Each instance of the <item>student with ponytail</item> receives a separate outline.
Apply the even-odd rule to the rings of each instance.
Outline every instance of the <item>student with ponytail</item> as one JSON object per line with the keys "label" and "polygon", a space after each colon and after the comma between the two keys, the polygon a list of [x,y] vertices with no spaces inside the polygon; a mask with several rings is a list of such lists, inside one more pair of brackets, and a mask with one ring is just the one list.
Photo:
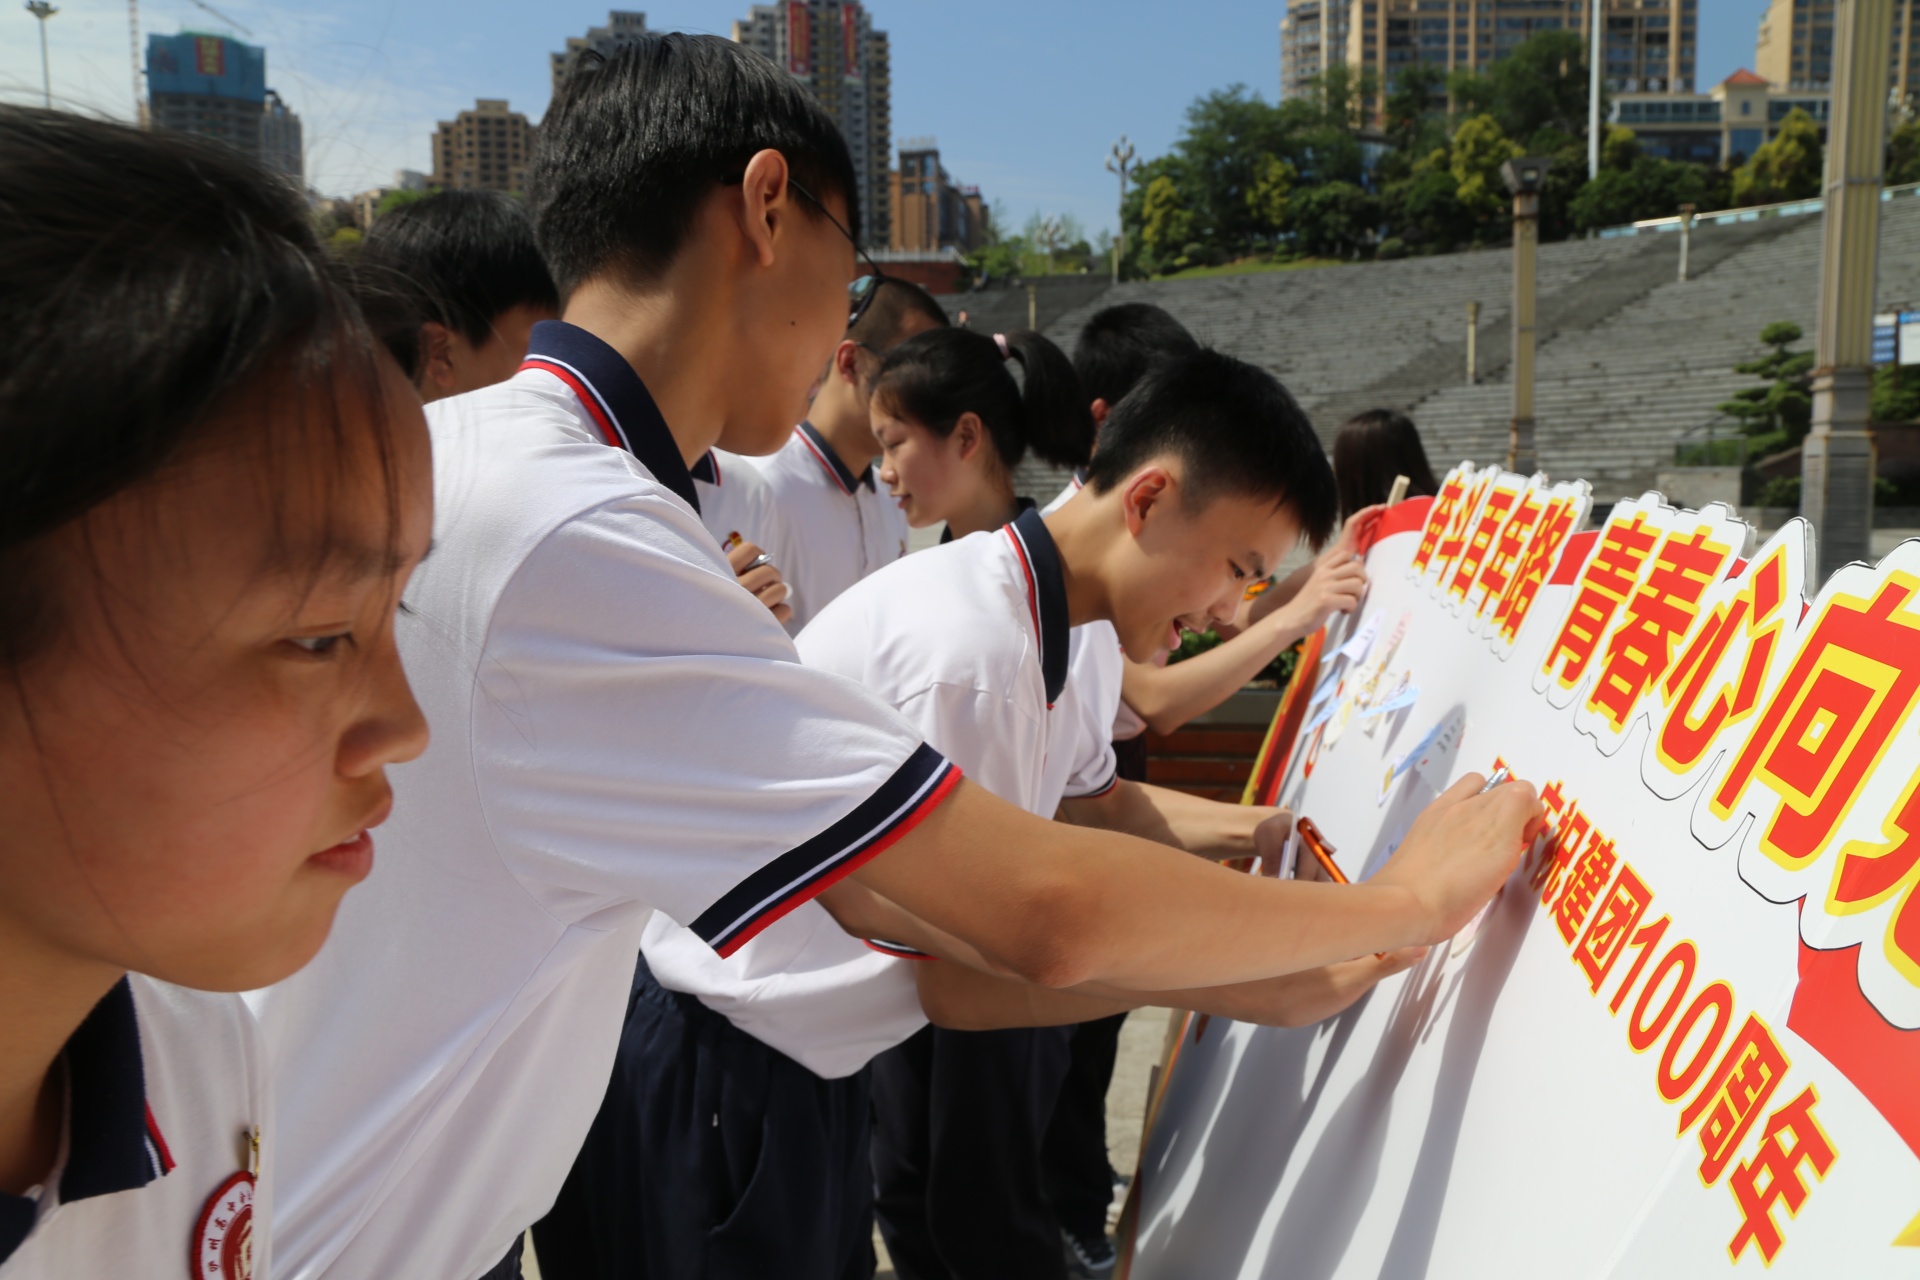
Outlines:
{"label": "student with ponytail", "polygon": [[879,474],[915,529],[945,522],[949,539],[1000,528],[1032,504],[1014,493],[1013,470],[1029,452],[1054,465],[1070,468],[1084,465],[1092,451],[1095,425],[1072,364],[1055,344],[1031,330],[991,335],[964,329],[939,329],[920,334],[890,351],[875,374],[869,392],[873,428],[882,450]]}

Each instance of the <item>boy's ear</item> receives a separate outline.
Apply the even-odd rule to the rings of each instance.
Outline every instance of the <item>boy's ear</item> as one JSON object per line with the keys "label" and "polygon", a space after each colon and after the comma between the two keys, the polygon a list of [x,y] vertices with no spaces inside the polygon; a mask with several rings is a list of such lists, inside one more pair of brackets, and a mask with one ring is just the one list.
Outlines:
{"label": "boy's ear", "polygon": [[858,367],[858,358],[861,348],[857,342],[850,340],[843,340],[836,349],[833,359],[833,367],[836,374],[857,390],[862,381]]}
{"label": "boy's ear", "polygon": [[776,231],[781,221],[793,215],[793,199],[790,189],[788,163],[778,150],[762,149],[749,160],[740,187],[738,217],[752,255],[761,268],[774,265]]}
{"label": "boy's ear", "polygon": [[1112,409],[1109,403],[1103,398],[1095,398],[1091,405],[1091,415],[1097,431],[1103,425]]}
{"label": "boy's ear", "polygon": [[1177,482],[1169,471],[1158,465],[1149,465],[1139,470],[1120,487],[1123,512],[1130,535],[1138,537],[1152,510],[1175,498]]}
{"label": "boy's ear", "polygon": [[455,386],[457,374],[454,368],[452,351],[453,335],[446,326],[435,321],[422,322],[419,333],[418,371],[414,380],[425,401],[451,394]]}

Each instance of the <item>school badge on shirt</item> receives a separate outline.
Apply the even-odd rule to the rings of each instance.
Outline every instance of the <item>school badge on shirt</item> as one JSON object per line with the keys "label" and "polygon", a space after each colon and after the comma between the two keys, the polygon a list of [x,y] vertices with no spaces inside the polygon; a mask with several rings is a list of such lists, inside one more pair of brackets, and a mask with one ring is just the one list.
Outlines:
{"label": "school badge on shirt", "polygon": [[190,1276],[195,1280],[253,1280],[252,1213],[258,1163],[258,1130],[247,1135],[251,1151],[248,1168],[232,1173],[210,1196],[202,1210],[192,1238]]}

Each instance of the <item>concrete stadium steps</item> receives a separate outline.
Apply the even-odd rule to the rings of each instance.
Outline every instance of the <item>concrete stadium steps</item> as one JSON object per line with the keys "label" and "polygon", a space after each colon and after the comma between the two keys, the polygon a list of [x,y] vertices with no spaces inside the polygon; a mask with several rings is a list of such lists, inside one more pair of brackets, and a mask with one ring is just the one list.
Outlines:
{"label": "concrete stadium steps", "polygon": [[[1803,346],[1812,344],[1821,243],[1821,218],[1779,219],[1780,233],[1734,252],[1683,284],[1670,278],[1589,330],[1575,335],[1543,335],[1536,372],[1536,415],[1542,464],[1553,474],[1586,477],[1603,499],[1631,496],[1653,485],[1655,471],[1672,464],[1673,446],[1686,432],[1716,417],[1715,406],[1755,379],[1733,372],[1733,364],[1760,355],[1759,330],[1774,320],[1791,320],[1807,331]],[[1486,386],[1445,388],[1413,406],[1434,458],[1485,460],[1504,455],[1511,395],[1503,375]],[[1883,205],[1879,301],[1884,309],[1920,300],[1920,208],[1907,200]],[[1698,232],[1695,250],[1727,232],[1741,232],[1760,222]]]}
{"label": "concrete stadium steps", "polygon": [[[1716,406],[1753,380],[1732,366],[1760,354],[1759,330],[1772,320],[1793,320],[1812,338],[1823,219],[1810,216],[1701,227],[1693,238],[1690,282],[1676,281],[1677,236],[1666,234],[1549,244],[1540,248],[1536,414],[1541,463],[1552,475],[1589,478],[1602,501],[1632,495],[1651,486],[1683,435],[1716,416]],[[1419,423],[1437,469],[1465,457],[1485,462],[1505,456],[1510,401],[1509,256],[1503,249],[1353,266],[1106,286],[1084,277],[1042,281],[1042,325],[1066,348],[1088,316],[1114,302],[1143,299],[1165,307],[1203,340],[1276,372],[1307,408],[1325,440],[1351,413],[1381,405],[1408,409]],[[1882,310],[1920,304],[1920,200],[1893,200],[1883,205],[1879,300]],[[945,297],[949,309],[969,308],[977,327],[1002,326],[1000,308],[1025,320],[1024,289]],[[1016,472],[1018,490],[1045,501],[1065,482],[1064,473],[1028,462]],[[1465,303],[1481,301],[1478,385],[1465,385]]]}

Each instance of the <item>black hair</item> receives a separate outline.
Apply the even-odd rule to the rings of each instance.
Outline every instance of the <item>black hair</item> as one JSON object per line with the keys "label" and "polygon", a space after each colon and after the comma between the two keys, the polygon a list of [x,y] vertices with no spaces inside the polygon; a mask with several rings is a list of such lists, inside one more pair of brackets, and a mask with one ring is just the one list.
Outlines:
{"label": "black hair", "polygon": [[[148,479],[203,441],[243,393],[259,393],[265,409],[237,429],[270,465],[275,486],[313,485],[330,515],[329,492],[345,473],[343,396],[365,405],[385,478],[390,538],[399,520],[377,345],[322,251],[298,189],[223,144],[180,133],[151,131],[49,110],[0,105],[0,328],[9,338],[0,354],[0,604],[0,673],[17,668],[50,640],[60,617],[46,540],[100,504]],[[302,434],[331,435],[331,463],[297,455]]]}
{"label": "black hair", "polygon": [[335,271],[349,289],[370,331],[381,343],[411,381],[416,381],[420,373],[421,329],[430,319],[452,328],[445,310],[417,277],[361,252],[335,253]]}
{"label": "black hair", "polygon": [[513,307],[524,305],[558,311],[558,294],[534,236],[531,220],[519,200],[503,193],[477,190],[446,190],[403,205],[379,217],[370,228],[358,255],[361,264],[388,268],[413,280],[436,305],[446,324],[478,347],[492,337],[494,320]]}
{"label": "black hair", "polygon": [[1105,420],[1087,481],[1096,493],[1107,492],[1145,464],[1170,453],[1181,459],[1187,506],[1196,510],[1223,494],[1263,498],[1290,509],[1310,543],[1318,548],[1331,534],[1336,522],[1337,494],[1333,470],[1305,412],[1272,373],[1209,348],[1154,364]]}
{"label": "black hair", "polygon": [[894,276],[887,276],[874,286],[877,291],[867,309],[848,331],[846,337],[882,354],[900,342],[909,316],[917,316],[928,322],[930,328],[947,328],[950,323],[944,309],[925,289],[916,283]]}
{"label": "black hair", "polygon": [[[1030,450],[1045,461],[1064,468],[1084,465],[1092,448],[1094,429],[1089,403],[1065,354],[1041,334],[1025,330],[1002,334],[1009,354],[1003,355],[997,339],[973,330],[942,328],[923,332],[894,347],[875,372],[870,388],[874,402],[942,437],[949,436],[963,413],[974,412],[986,427],[1001,463],[1010,472]],[[1023,380],[1017,383],[1008,366],[1010,360],[1019,364]]]}
{"label": "black hair", "polygon": [[832,119],[804,84],[763,56],[723,37],[679,33],[648,33],[608,54],[582,51],[542,126],[528,182],[539,245],[564,296],[594,274],[615,270],[638,282],[659,277],[680,249],[699,205],[717,184],[737,178],[754,154],[770,148],[784,155],[792,180],[823,201],[837,194],[847,203],[848,225],[857,239],[860,225],[855,170],[845,142]]}
{"label": "black hair", "polygon": [[1354,416],[1340,427],[1333,446],[1333,465],[1338,484],[1342,521],[1363,507],[1387,501],[1395,477],[1405,475],[1410,481],[1406,497],[1437,494],[1438,486],[1416,426],[1406,414],[1392,409],[1373,409]]}
{"label": "black hair", "polygon": [[1087,321],[1077,339],[1072,360],[1089,399],[1104,400],[1110,408],[1118,403],[1156,362],[1172,357],[1190,354],[1201,349],[1191,333],[1165,310],[1151,303],[1129,302],[1104,308]]}

